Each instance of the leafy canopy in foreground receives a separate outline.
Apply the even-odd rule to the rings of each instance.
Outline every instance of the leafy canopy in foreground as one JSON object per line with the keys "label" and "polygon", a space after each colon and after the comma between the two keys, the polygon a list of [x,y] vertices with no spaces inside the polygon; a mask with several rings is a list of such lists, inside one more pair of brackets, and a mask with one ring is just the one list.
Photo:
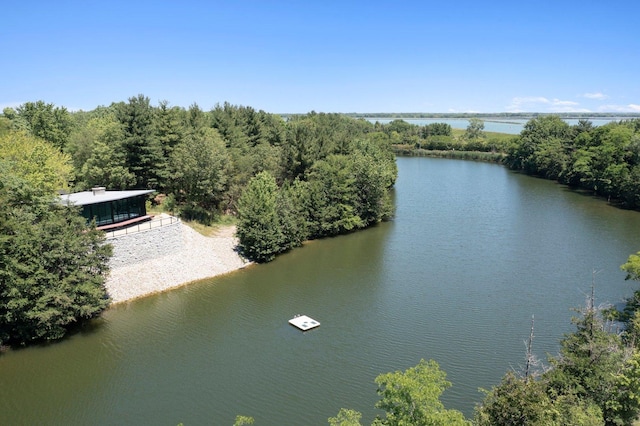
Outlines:
{"label": "leafy canopy in foreground", "polygon": [[[64,182],[68,166],[63,155],[49,144],[36,138],[18,133],[3,136],[0,141],[0,344],[25,344],[33,341],[57,339],[64,335],[69,326],[83,319],[92,318],[105,309],[109,301],[103,284],[112,247],[103,244],[105,236],[94,228],[88,229],[85,220],[76,209],[62,205],[52,189],[59,183]],[[2,144],[8,140],[17,142],[25,151],[18,152]]]}
{"label": "leafy canopy in foreground", "polygon": [[379,387],[378,392],[382,399],[375,406],[386,411],[386,418],[376,418],[375,425],[403,426],[416,425],[469,425],[460,411],[445,409],[439,398],[444,391],[452,384],[446,380],[446,373],[440,369],[437,363],[432,360],[428,361],[422,360],[416,366],[408,369],[404,372],[397,371],[380,375],[375,380]]}

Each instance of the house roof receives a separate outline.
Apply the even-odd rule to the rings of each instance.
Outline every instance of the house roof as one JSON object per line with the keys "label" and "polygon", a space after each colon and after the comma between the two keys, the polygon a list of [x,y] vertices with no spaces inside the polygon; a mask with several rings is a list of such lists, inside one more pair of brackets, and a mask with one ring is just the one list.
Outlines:
{"label": "house roof", "polygon": [[61,195],[62,202],[68,205],[69,203],[77,206],[81,206],[107,202],[130,198],[155,192],[154,190],[138,190],[116,191],[87,191],[69,194]]}

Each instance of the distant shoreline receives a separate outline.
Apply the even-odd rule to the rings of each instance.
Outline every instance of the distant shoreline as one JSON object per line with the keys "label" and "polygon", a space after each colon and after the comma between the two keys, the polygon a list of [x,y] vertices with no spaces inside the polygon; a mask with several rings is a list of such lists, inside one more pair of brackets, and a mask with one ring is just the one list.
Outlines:
{"label": "distant shoreline", "polygon": [[566,119],[585,119],[592,118],[597,119],[601,118],[612,119],[627,119],[640,118],[640,113],[579,113],[575,112],[571,113],[536,113],[532,112],[522,113],[514,113],[505,112],[501,113],[345,113],[344,115],[356,118],[383,118],[387,119],[392,118],[421,119],[457,119],[478,118],[490,120],[529,119],[544,116],[554,115]]}

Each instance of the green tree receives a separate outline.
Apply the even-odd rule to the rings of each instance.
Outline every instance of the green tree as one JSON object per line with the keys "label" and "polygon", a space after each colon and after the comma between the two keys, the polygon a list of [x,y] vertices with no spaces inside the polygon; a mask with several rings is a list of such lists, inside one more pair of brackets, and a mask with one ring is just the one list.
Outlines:
{"label": "green tree", "polygon": [[309,236],[309,210],[310,200],[308,186],[306,182],[297,179],[291,183],[285,182],[279,192],[277,202],[280,221],[280,229],[284,236],[283,245],[283,251],[300,246]]}
{"label": "green tree", "polygon": [[51,144],[41,139],[20,131],[16,132],[13,131],[0,136],[0,162],[4,163],[5,173],[15,175],[27,181],[35,188],[39,188],[45,193],[51,194],[58,190],[67,189],[73,175],[70,157]]}
{"label": "green tree", "polygon": [[208,128],[186,137],[184,141],[173,149],[170,160],[170,179],[167,187],[173,194],[178,204],[182,206],[187,216],[193,216],[201,218],[210,218],[218,213],[218,207],[223,198],[228,179],[228,156],[222,140],[216,130]]}
{"label": "green tree", "polygon": [[76,209],[63,206],[44,187],[36,187],[29,181],[18,175],[7,172],[6,163],[0,162],[0,344],[26,344],[34,341],[57,339],[63,336],[70,326],[80,321],[94,317],[107,307],[109,300],[104,286],[111,246],[103,244],[105,235],[94,228],[87,229],[85,220]]}
{"label": "green tree", "polygon": [[397,177],[397,167],[394,156],[388,145],[373,141],[357,142],[357,150],[352,154],[353,162],[353,170],[355,178],[355,188],[357,196],[356,213],[367,226],[389,218],[393,215],[393,205],[390,195],[390,191]]}
{"label": "green tree", "polygon": [[469,425],[460,411],[445,409],[443,405],[439,399],[444,390],[452,385],[446,379],[446,375],[433,360],[427,361],[421,360],[417,366],[408,369],[404,372],[399,371],[379,375],[375,380],[378,385],[378,392],[382,399],[375,406],[386,411],[385,418],[377,418],[374,424],[383,425],[411,426],[430,425]]}
{"label": "green tree", "polygon": [[110,189],[120,190],[124,190],[132,187],[136,183],[135,175],[128,170],[125,165],[124,153],[102,142],[96,142],[93,147],[91,155],[84,164],[79,174],[79,180],[76,185],[80,188],[87,189],[96,186],[103,186]]}
{"label": "green tree", "polygon": [[550,392],[555,395],[576,399],[587,404],[593,403],[600,408],[606,425],[630,424],[640,413],[640,406],[638,402],[638,389],[629,388],[628,384],[635,383],[637,370],[633,365],[634,351],[625,347],[620,336],[607,331],[603,319],[594,305],[593,294],[579,317],[575,319],[576,331],[566,336],[561,342],[560,356],[549,359],[554,367],[544,376],[549,382]]}
{"label": "green tree", "polygon": [[464,136],[465,139],[470,140],[480,139],[485,137],[484,131],[484,121],[478,118],[470,118],[469,123],[466,129]]}
{"label": "green tree", "polygon": [[550,153],[539,153],[540,150],[547,151],[556,147],[562,151],[556,154],[561,156],[565,154],[564,150],[568,148],[573,135],[571,127],[557,115],[546,115],[527,122],[519,137],[515,140],[513,145],[509,148],[507,157],[505,161],[511,168],[524,171],[531,174],[540,174],[545,175],[547,172],[536,160],[551,158],[550,165],[556,166],[558,161],[553,159]]}
{"label": "green tree", "polygon": [[165,182],[165,177],[163,173],[166,169],[161,145],[154,131],[154,110],[151,106],[148,98],[140,94],[136,97],[129,98],[129,102],[119,104],[116,110],[118,119],[122,126],[124,134],[122,145],[125,155],[125,165],[136,177],[136,188],[161,189]]}
{"label": "green tree", "polygon": [[240,247],[245,256],[258,262],[267,262],[273,259],[276,254],[280,253],[285,245],[285,237],[281,229],[278,208],[278,187],[274,177],[268,172],[261,172],[252,179],[238,201],[238,217],[237,232]]}
{"label": "green tree", "polygon": [[332,155],[323,160],[317,161],[310,169],[307,178],[310,196],[310,235],[314,238],[323,237],[345,233],[362,227],[366,224],[357,214],[357,208],[358,195],[356,191],[356,182],[354,170],[355,163],[353,158],[342,155]]}
{"label": "green tree", "polygon": [[360,420],[362,416],[361,413],[354,410],[342,408],[339,412],[336,417],[331,417],[327,420],[330,426],[361,426]]}
{"label": "green tree", "polygon": [[621,269],[627,273],[626,280],[635,280],[640,281],[640,251],[636,253],[629,256],[627,262],[621,265]]}
{"label": "green tree", "polygon": [[254,424],[254,418],[249,416],[245,416],[239,415],[235,417],[234,425],[232,426],[241,426],[250,425]]}
{"label": "green tree", "polygon": [[71,156],[76,174],[79,175],[84,165],[92,155],[94,146],[99,143],[106,145],[111,149],[117,152],[120,157],[124,159],[124,151],[121,144],[124,138],[122,126],[116,117],[115,108],[99,108],[91,112],[84,115],[82,119],[77,120],[79,124],[76,125],[65,148],[65,152]]}
{"label": "green tree", "polygon": [[169,107],[168,101],[161,101],[156,111],[154,119],[156,136],[162,149],[164,159],[169,158],[175,147],[182,142],[187,131],[185,123],[186,119],[186,113],[182,108],[176,107]]}
{"label": "green tree", "polygon": [[73,126],[73,123],[69,113],[64,107],[56,107],[52,104],[47,104],[40,100],[36,102],[28,102],[20,106],[16,109],[17,113],[17,127],[28,130],[33,135],[49,142],[59,149],[63,149],[66,145]]}
{"label": "green tree", "polygon": [[547,391],[547,384],[543,381],[528,380],[518,377],[512,372],[508,372],[503,378],[500,384],[487,392],[482,404],[475,408],[474,424],[478,426],[513,426],[520,425],[543,426],[562,426],[566,425],[597,426],[604,425],[602,412],[598,406],[591,402],[585,402],[573,396],[564,396],[553,399]]}

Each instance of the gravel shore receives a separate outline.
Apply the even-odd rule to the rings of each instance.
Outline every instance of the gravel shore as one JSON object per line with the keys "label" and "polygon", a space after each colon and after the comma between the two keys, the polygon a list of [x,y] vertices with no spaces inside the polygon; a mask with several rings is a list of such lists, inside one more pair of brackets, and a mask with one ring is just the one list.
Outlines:
{"label": "gravel shore", "polygon": [[223,227],[212,237],[203,236],[186,225],[180,224],[183,242],[182,247],[170,254],[146,260],[130,265],[112,267],[105,284],[113,304],[119,303],[178,287],[194,281],[232,272],[246,266],[250,263],[236,252],[238,242],[235,236],[235,226]]}

